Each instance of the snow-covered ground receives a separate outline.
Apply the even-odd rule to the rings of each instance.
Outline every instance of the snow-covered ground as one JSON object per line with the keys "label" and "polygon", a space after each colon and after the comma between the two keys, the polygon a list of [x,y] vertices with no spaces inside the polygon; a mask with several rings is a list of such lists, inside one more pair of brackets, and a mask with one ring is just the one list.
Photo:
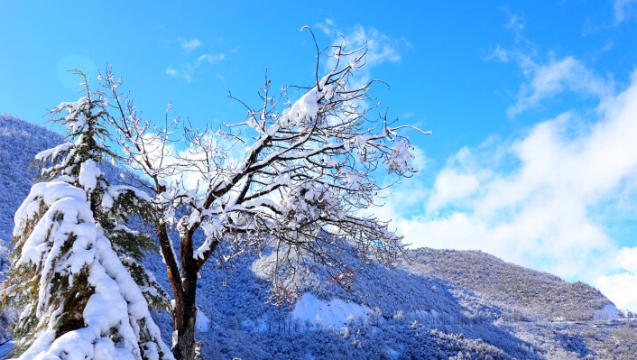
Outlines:
{"label": "snow-covered ground", "polygon": [[338,298],[333,299],[328,302],[320,300],[312,294],[308,292],[303,294],[301,298],[295,305],[291,313],[292,317],[301,321],[316,325],[320,327],[338,329],[349,324],[358,318],[366,324],[368,316],[373,312],[368,307],[359,305],[351,302],[348,303]]}
{"label": "snow-covered ground", "polygon": [[210,321],[209,319],[201,309],[198,309],[197,314],[195,326],[197,332],[208,332],[210,328]]}
{"label": "snow-covered ground", "polygon": [[597,320],[615,320],[619,318],[619,311],[614,304],[610,303],[606,305],[595,314],[594,319]]}

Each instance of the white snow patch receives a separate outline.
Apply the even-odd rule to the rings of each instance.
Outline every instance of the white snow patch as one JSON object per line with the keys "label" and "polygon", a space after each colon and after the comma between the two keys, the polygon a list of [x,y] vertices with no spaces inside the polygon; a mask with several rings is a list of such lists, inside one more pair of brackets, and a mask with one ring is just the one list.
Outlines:
{"label": "white snow patch", "polygon": [[[88,284],[94,288],[94,294],[90,296],[82,313],[86,327],[65,333],[57,339],[51,325],[41,331],[29,349],[21,355],[21,359],[127,359],[138,360],[143,358],[158,359],[161,351],[163,359],[173,359],[169,349],[162,341],[159,329],[152,319],[146,302],[140,289],[112,249],[110,241],[105,237],[100,225],[96,223],[84,190],[60,181],[35,184],[16,213],[14,235],[23,234],[25,225],[40,211],[44,212],[24,243],[18,264],[33,263],[42,275],[39,286],[36,316],[51,319],[56,318],[56,312],[65,310],[60,307],[51,314],[52,306],[48,284],[49,279],[55,274],[69,274],[70,278],[87,266],[89,271]],[[86,172],[85,185],[94,186],[92,182],[99,170],[90,166],[82,168]],[[62,249],[71,236],[75,237],[71,248],[62,254]],[[113,328],[118,332],[117,345],[109,336]],[[139,343],[142,335],[150,339],[142,347]],[[140,323],[145,323],[145,334],[141,334]]]}
{"label": "white snow patch", "polygon": [[618,319],[619,317],[619,311],[614,304],[610,303],[609,303],[595,313],[594,320],[611,320]]}
{"label": "white snow patch", "polygon": [[81,164],[79,178],[79,182],[84,188],[87,192],[91,192],[96,189],[99,176],[102,174],[96,162],[92,160],[88,160]]}
{"label": "white snow patch", "polygon": [[50,158],[55,158],[61,153],[68,150],[69,149],[73,146],[73,144],[69,142],[67,142],[59,145],[53,148],[48,149],[40,152],[41,153],[36,154],[35,159],[38,160],[42,160],[52,157]]}
{"label": "white snow patch", "polygon": [[361,318],[365,323],[367,320],[367,314],[372,313],[368,307],[354,303],[347,303],[340,299],[333,299],[327,302],[317,299],[312,293],[304,293],[301,298],[296,304],[291,314],[296,319],[303,321],[308,321],[315,325],[317,317],[321,319],[320,327],[327,328],[331,327],[336,329],[348,324],[348,318],[351,314],[355,318]]}
{"label": "white snow patch", "polygon": [[210,328],[210,321],[209,319],[202,310],[198,308],[197,310],[197,314],[195,326],[197,332],[208,332]]}

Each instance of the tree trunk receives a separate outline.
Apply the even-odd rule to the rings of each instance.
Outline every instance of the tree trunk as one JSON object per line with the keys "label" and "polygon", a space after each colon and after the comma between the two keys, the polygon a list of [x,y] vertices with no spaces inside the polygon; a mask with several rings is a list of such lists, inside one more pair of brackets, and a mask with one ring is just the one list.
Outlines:
{"label": "tree trunk", "polygon": [[194,338],[195,332],[196,313],[195,296],[193,294],[184,297],[185,304],[182,304],[181,308],[182,308],[181,314],[178,314],[176,310],[173,316],[173,321],[174,327],[177,332],[177,342],[172,349],[174,357],[178,360],[193,360],[195,356],[195,342]]}
{"label": "tree trunk", "polygon": [[181,285],[182,296],[175,296],[175,308],[173,314],[173,322],[174,328],[177,332],[177,342],[173,349],[173,354],[177,360],[194,360],[195,354],[195,326],[197,314],[196,301],[196,292],[198,265],[197,261],[193,257],[193,244],[192,239],[194,232],[194,228],[190,231],[183,235],[180,239]]}
{"label": "tree trunk", "polygon": [[[196,298],[196,293],[199,270],[217,248],[219,241],[214,241],[204,256],[197,259],[194,258],[193,236],[199,225],[195,224],[186,232],[180,235],[179,244],[179,257],[181,268],[181,273],[177,265],[177,260],[168,233],[168,229],[166,223],[158,223],[156,228],[161,250],[166,264],[167,273],[174,296],[173,321],[173,328],[177,333],[177,342],[172,349],[174,357],[178,360],[193,360],[195,356],[195,327],[197,315]],[[163,188],[158,188],[159,193],[163,192]]]}

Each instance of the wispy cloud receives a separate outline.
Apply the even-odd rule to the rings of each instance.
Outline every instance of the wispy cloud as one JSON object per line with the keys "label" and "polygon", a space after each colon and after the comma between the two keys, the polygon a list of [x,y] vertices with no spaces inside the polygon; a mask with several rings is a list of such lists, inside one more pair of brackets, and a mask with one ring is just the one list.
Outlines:
{"label": "wispy cloud", "polygon": [[210,64],[214,64],[219,62],[225,59],[225,55],[221,53],[219,54],[210,55],[212,54],[206,54],[202,55],[196,59],[195,64],[196,67],[200,66],[203,62],[206,62]]}
{"label": "wispy cloud", "polygon": [[186,53],[181,55],[186,60],[179,66],[170,66],[165,69],[165,74],[171,77],[179,79],[183,79],[187,82],[192,82],[195,78],[197,74],[203,72],[206,65],[214,65],[226,59],[226,55],[223,53],[219,53],[213,54],[207,53],[200,55],[196,55],[195,51],[201,53],[201,49],[204,44],[202,41],[195,37],[189,40],[178,36],[177,42],[181,48]]}
{"label": "wispy cloud", "polygon": [[371,28],[366,29],[359,25],[354,27],[351,31],[345,34],[350,49],[355,49],[366,45],[367,51],[366,59],[367,65],[373,67],[389,61],[395,63],[401,61],[400,49],[409,44],[403,39],[393,39],[379,32],[377,29]]}
{"label": "wispy cloud", "polygon": [[537,106],[543,101],[566,91],[583,95],[601,98],[613,94],[613,84],[612,79],[600,77],[588,69],[578,60],[571,56],[560,59],[551,58],[547,64],[539,64],[523,54],[514,52],[504,56],[516,60],[522,69],[527,81],[521,85],[517,97],[517,103],[507,108],[507,114],[511,117]]}
{"label": "wispy cloud", "polygon": [[637,17],[637,0],[614,0],[613,6],[614,8],[615,19],[617,23],[622,22],[627,19]]}
{"label": "wispy cloud", "polygon": [[[568,56],[560,58],[551,52],[544,56],[538,55],[537,47],[525,38],[522,33],[524,26],[518,15],[509,15],[510,20],[504,26],[514,32],[517,45],[510,50],[497,46],[486,59],[488,60],[517,63],[525,80],[519,87],[516,103],[507,109],[507,116],[513,117],[523,112],[540,106],[542,102],[564,93],[571,93],[587,97],[602,98],[613,94],[614,86],[612,78],[599,76],[587,68],[585,64],[572,56]],[[612,42],[601,51],[605,51],[608,46],[612,47]]]}
{"label": "wispy cloud", "polygon": [[[331,37],[334,44],[338,44],[344,46],[347,50],[352,51],[364,47],[367,52],[365,67],[361,68],[359,72],[359,77],[364,81],[369,79],[371,69],[387,62],[398,63],[401,59],[401,52],[410,46],[410,42],[403,38],[398,39],[390,37],[373,28],[368,28],[358,25],[346,30],[340,29],[331,19],[326,19],[324,23],[318,24],[316,27],[327,36]],[[326,66],[331,67],[335,64],[331,62]]]}
{"label": "wispy cloud", "polygon": [[173,68],[167,68],[166,70],[166,74],[175,77],[179,77],[179,74],[177,70]]}
{"label": "wispy cloud", "polygon": [[509,19],[509,21],[504,25],[506,29],[507,28],[517,32],[521,32],[525,27],[525,23],[523,17],[517,14],[510,14]]}
{"label": "wispy cloud", "polygon": [[[357,25],[347,29],[341,29],[332,19],[328,19],[314,27],[329,38],[333,46],[339,46],[341,50],[341,55],[329,57],[321,63],[322,67],[321,71],[326,73],[334,69],[338,62],[341,67],[353,63],[356,58],[365,52],[365,57],[362,63],[356,64],[353,68],[352,77],[348,79],[348,84],[353,88],[365,86],[373,79],[372,74],[373,69],[387,63],[398,63],[401,59],[401,52],[412,45],[404,38],[398,39],[389,37],[376,29]],[[368,108],[375,106],[364,100],[359,100],[361,107]],[[332,51],[337,50],[332,47]]]}
{"label": "wispy cloud", "polygon": [[614,301],[619,308],[625,309],[629,309],[634,312],[637,310],[637,247],[630,248],[624,247],[619,250],[614,260],[618,268],[625,270],[622,273],[602,276],[596,281],[597,287]]}
{"label": "wispy cloud", "polygon": [[170,76],[174,78],[182,78],[188,82],[192,82],[197,71],[200,68],[206,64],[214,64],[218,63],[222,61],[226,58],[225,54],[220,53],[218,54],[205,54],[200,56],[193,61],[189,63],[184,64],[178,68],[170,67],[166,68],[165,73]]}
{"label": "wispy cloud", "polygon": [[[623,247],[608,233],[604,219],[612,218],[616,221],[634,221],[637,217],[623,210],[637,206],[637,124],[634,117],[637,112],[637,72],[634,72],[631,86],[618,95],[605,97],[597,109],[593,119],[581,117],[578,113],[568,112],[533,126],[525,135],[499,142],[489,139],[478,148],[465,148],[449,159],[445,167],[438,173],[433,189],[423,191],[425,214],[409,217],[402,209],[402,204],[390,200],[395,225],[406,237],[406,241],[417,246],[464,249],[482,249],[510,261],[555,273],[565,278],[578,277],[599,287],[620,307],[637,310],[637,294],[615,289],[637,288],[637,247]],[[415,193],[411,188],[401,190],[410,194]]]}
{"label": "wispy cloud", "polygon": [[189,64],[184,64],[180,69],[170,68],[166,68],[165,73],[170,76],[174,78],[180,78],[185,80],[188,82],[192,82],[194,74],[194,68],[193,66]]}
{"label": "wispy cloud", "polygon": [[194,38],[190,40],[187,40],[182,38],[178,38],[178,40],[182,48],[183,49],[188,53],[189,53],[198,48],[202,46],[203,44],[198,38]]}

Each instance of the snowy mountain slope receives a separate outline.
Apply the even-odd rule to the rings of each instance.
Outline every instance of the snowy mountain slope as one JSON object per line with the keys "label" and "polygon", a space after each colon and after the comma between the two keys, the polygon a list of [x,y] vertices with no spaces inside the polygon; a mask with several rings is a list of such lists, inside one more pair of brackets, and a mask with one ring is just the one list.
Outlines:
{"label": "snowy mountain slope", "polygon": [[[392,270],[372,263],[357,275],[355,288],[349,293],[329,282],[308,282],[299,289],[304,293],[295,305],[278,308],[264,304],[268,299],[267,285],[250,269],[254,259],[246,257],[237,261],[231,269],[223,270],[208,268],[203,271],[198,294],[198,306],[212,322],[211,330],[196,335],[204,344],[204,352],[209,360],[237,357],[244,359],[294,359],[303,358],[326,359],[369,359],[377,358],[400,359],[436,359],[461,358],[484,359],[538,359],[621,358],[632,359],[637,350],[637,324],[623,321],[562,321],[554,323],[543,319],[543,313],[532,313],[533,306],[528,308],[529,317],[513,317],[511,306],[497,305],[486,296],[461,287],[442,277],[425,272],[416,272],[411,266],[417,266],[418,258],[409,265],[401,264]],[[595,292],[591,299],[581,296],[571,298],[583,308],[595,308],[604,297]],[[161,316],[166,329],[170,330],[168,314]],[[546,276],[558,281],[553,275],[538,273],[537,278]],[[489,261],[501,260],[492,258],[479,265],[487,267]],[[568,283],[561,281],[562,285],[568,287]]]}
{"label": "snowy mountain slope", "polygon": [[[0,114],[0,244],[0,282],[4,277],[2,273],[8,266],[7,255],[7,248],[12,237],[14,214],[29,191],[33,183],[33,178],[36,174],[35,171],[28,171],[35,154],[43,150],[59,144],[63,140],[62,136],[43,127],[17,119],[7,114]],[[4,329],[10,315],[0,309],[0,344],[4,343],[9,338]],[[0,349],[0,354],[7,352]]]}
{"label": "snowy mountain slope", "polygon": [[[334,285],[319,271],[305,275],[299,289],[303,295],[295,305],[278,308],[267,304],[269,294],[267,285],[252,269],[255,258],[241,258],[219,270],[212,262],[203,269],[198,288],[198,307],[211,322],[210,329],[203,325],[196,337],[204,343],[203,351],[207,359],[225,359],[235,357],[246,359],[438,359],[458,358],[485,359],[522,359],[633,358],[637,350],[636,324],[625,321],[591,321],[601,308],[613,310],[612,303],[596,290],[583,283],[570,284],[554,276],[513,265],[481,252],[420,249],[409,252],[413,261],[400,263],[391,270],[373,263],[356,273],[356,282],[349,293]],[[0,239],[9,240],[13,226],[13,214],[28,192],[33,180],[27,169],[35,154],[62,141],[62,137],[41,127],[0,114],[0,212]],[[151,255],[146,262],[146,268],[154,272],[165,288],[169,289],[160,255]],[[154,314],[168,344],[172,333],[170,314]],[[111,179],[117,176],[117,170],[110,169]]]}
{"label": "snowy mountain slope", "polygon": [[[251,271],[252,258],[245,257],[235,262],[233,269],[223,270],[208,268],[203,271],[198,292],[198,306],[212,322],[212,329],[196,335],[205,343],[204,351],[210,360],[237,357],[244,359],[296,359],[300,358],[333,359],[355,359],[378,358],[382,353],[389,358],[407,358],[422,359],[455,356],[461,351],[478,358],[508,359],[513,358],[541,359],[542,349],[512,336],[506,329],[492,324],[499,314],[499,310],[486,304],[476,305],[472,309],[462,306],[452,293],[463,291],[445,281],[432,276],[410,275],[400,268],[390,269],[374,264],[358,274],[355,291],[346,292],[332,283],[318,282],[307,284],[301,289],[304,293],[295,305],[279,307],[264,305],[268,299],[267,284]],[[170,320],[167,314],[161,314],[161,322],[169,329]]]}
{"label": "snowy mountain slope", "polygon": [[0,209],[0,238],[6,242],[11,240],[13,227],[13,215],[28,192],[33,182],[33,178],[36,174],[35,171],[27,171],[37,153],[41,151],[54,146],[62,142],[62,136],[41,126],[20,120],[5,114],[0,114],[0,195],[3,205]]}
{"label": "snowy mountain slope", "polygon": [[604,316],[615,319],[618,314],[612,303],[597,290],[582,282],[568,283],[553,275],[536,271],[505,262],[491,255],[478,251],[459,251],[422,248],[411,252],[415,260],[406,266],[416,273],[429,273],[449,280],[461,287],[484,296],[491,302],[509,311],[521,320],[525,318],[536,320],[591,320],[600,315],[599,311],[607,306],[609,311]]}

